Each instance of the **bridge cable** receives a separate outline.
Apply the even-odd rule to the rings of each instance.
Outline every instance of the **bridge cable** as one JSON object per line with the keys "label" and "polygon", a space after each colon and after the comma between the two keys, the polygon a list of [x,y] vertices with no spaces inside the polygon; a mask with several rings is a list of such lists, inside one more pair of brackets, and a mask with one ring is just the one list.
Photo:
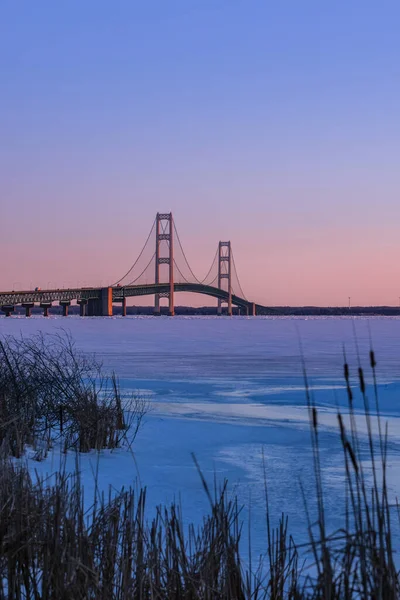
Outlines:
{"label": "bridge cable", "polygon": [[[190,285],[191,283],[192,282],[188,281],[182,273],[177,263],[174,258],[174,263],[176,268],[182,277],[185,281],[187,283]],[[216,281],[218,278],[218,273],[209,284],[206,284],[210,287],[213,287],[213,285]],[[226,291],[222,289],[223,288],[221,288],[221,291]],[[220,289],[220,288],[216,288],[219,289]],[[202,283],[201,285],[203,285]]]}
{"label": "bridge cable", "polygon": [[132,271],[138,262],[142,255],[145,249],[152,234],[154,227],[155,227],[156,219],[154,219],[152,227],[144,245],[141,251],[133,265],[131,267],[124,276],[114,283],[113,283],[111,287],[115,286],[128,276]]}
{"label": "bridge cable", "polygon": [[174,264],[179,273],[183,279],[185,283],[191,284],[189,283],[192,283],[188,280],[186,278],[182,273],[175,259],[174,260]]}
{"label": "bridge cable", "polygon": [[[218,273],[213,280],[208,284],[207,285],[211,287],[213,287],[213,285],[216,281],[218,278]],[[219,288],[217,289],[221,289],[223,288]]]}
{"label": "bridge cable", "polygon": [[[186,283],[190,284],[193,282],[191,282],[184,276],[177,263],[175,259],[174,258],[174,263],[177,270],[185,282]],[[212,287],[212,284],[215,283],[218,277],[218,273],[209,284],[206,284],[211,287]],[[203,285],[204,279],[203,282],[198,282],[201,284],[199,285]]]}
{"label": "bridge cable", "polygon": [[[181,242],[179,236],[175,223],[175,220],[173,223],[176,236],[181,250],[186,263],[193,277],[196,281],[198,283],[202,283],[202,282],[198,280],[190,266],[189,262],[188,261]],[[182,273],[181,274],[183,277]]]}
{"label": "bridge cable", "polygon": [[[213,259],[209,270],[205,277],[201,280],[198,279],[191,268],[183,248],[174,220],[174,228],[177,239],[184,258],[187,265],[193,277],[196,281],[196,282],[200,284],[204,284],[204,283],[210,274],[211,271],[218,253],[218,247]],[[181,272],[182,277],[184,277],[182,274]]]}
{"label": "bridge cable", "polygon": [[133,284],[143,275],[150,265],[155,257],[156,253],[155,251],[154,253],[150,260],[144,269],[137,278],[133,280],[127,284],[121,287],[125,288]]}
{"label": "bridge cable", "polygon": [[[182,273],[177,263],[174,258],[174,263],[177,270],[180,274],[186,283],[190,284],[188,285],[192,284],[192,282],[188,281]],[[216,281],[218,278],[218,273],[209,284],[207,284],[209,287],[213,287],[213,285]],[[226,291],[221,288],[217,288],[217,289],[221,289],[221,291]]]}
{"label": "bridge cable", "polygon": [[240,291],[242,295],[242,298],[246,300],[247,302],[247,299],[245,295],[241,286],[237,271],[235,262],[234,257],[233,250],[231,250],[232,255],[232,259],[234,270],[239,288]]}
{"label": "bridge cable", "polygon": [[[207,274],[203,280],[202,279],[201,283],[204,283],[207,279],[211,272],[217,257],[219,248],[217,246],[217,249],[212,262],[209,270]],[[218,273],[213,280],[213,283],[218,277]]]}

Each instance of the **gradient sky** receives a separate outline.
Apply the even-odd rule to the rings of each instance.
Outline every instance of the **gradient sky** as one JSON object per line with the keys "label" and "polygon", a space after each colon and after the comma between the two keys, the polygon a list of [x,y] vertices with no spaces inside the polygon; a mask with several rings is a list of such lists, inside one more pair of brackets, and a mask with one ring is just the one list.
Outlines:
{"label": "gradient sky", "polygon": [[220,239],[231,239],[241,282],[248,298],[269,305],[346,305],[350,295],[354,304],[399,304],[400,288],[400,7],[399,1],[341,0],[270,0],[67,0],[2,0],[0,8],[0,254],[0,289],[105,284],[123,275],[139,251],[157,212],[173,211],[184,247],[195,272],[204,276]]}

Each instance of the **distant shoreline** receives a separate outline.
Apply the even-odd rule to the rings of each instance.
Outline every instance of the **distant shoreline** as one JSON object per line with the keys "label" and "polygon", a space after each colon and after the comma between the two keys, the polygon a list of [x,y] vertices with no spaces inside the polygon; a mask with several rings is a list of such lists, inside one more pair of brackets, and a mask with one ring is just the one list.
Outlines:
{"label": "distant shoreline", "polygon": [[[400,307],[386,306],[375,306],[345,307],[328,307],[306,306],[298,307],[292,306],[278,307],[269,307],[264,310],[262,315],[269,316],[400,316]],[[216,315],[216,307],[197,307],[177,306],[175,309],[175,315],[183,315],[194,316],[198,315],[211,316]],[[154,310],[152,306],[127,306],[127,315],[146,315],[151,316]],[[50,310],[50,314],[58,315],[62,313],[62,308],[55,304]],[[121,306],[115,304],[112,311],[115,316],[122,314]],[[16,306],[14,315],[25,315],[25,309],[20,306]],[[32,308],[32,314],[43,315],[43,311],[39,306]],[[79,314],[79,306],[70,306],[69,314]],[[168,306],[162,306],[162,314],[168,315]],[[234,315],[238,314],[237,307],[233,307]]]}

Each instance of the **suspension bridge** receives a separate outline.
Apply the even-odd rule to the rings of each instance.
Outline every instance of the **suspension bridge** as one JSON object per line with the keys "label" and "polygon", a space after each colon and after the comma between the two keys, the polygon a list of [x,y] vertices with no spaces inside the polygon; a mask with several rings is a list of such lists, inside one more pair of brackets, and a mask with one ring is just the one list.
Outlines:
{"label": "suspension bridge", "polygon": [[232,306],[238,307],[240,314],[251,315],[262,314],[266,308],[248,300],[242,289],[236,268],[231,241],[220,241],[207,274],[203,279],[197,279],[186,257],[173,217],[172,213],[157,213],[151,229],[140,253],[129,269],[123,276],[106,287],[81,287],[64,289],[40,289],[20,291],[0,292],[0,306],[3,313],[10,317],[18,304],[24,307],[26,316],[31,316],[32,308],[38,304],[43,310],[44,317],[48,315],[53,303],[58,302],[66,317],[72,301],[79,303],[81,316],[113,316],[113,304],[122,304],[122,316],[126,316],[127,298],[152,295],[154,299],[154,315],[160,315],[160,301],[165,297],[168,301],[168,314],[173,317],[175,310],[175,294],[179,292],[202,294],[215,298],[217,302],[217,314],[222,314],[224,306],[228,315],[232,315]]}

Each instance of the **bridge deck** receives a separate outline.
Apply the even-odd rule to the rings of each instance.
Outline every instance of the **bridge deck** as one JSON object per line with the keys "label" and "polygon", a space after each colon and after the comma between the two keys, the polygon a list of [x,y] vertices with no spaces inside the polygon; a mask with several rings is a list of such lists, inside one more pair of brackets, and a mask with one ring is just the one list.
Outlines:
{"label": "bridge deck", "polygon": [[[42,303],[61,302],[89,300],[100,300],[102,291],[105,288],[94,287],[90,288],[78,288],[39,290],[12,291],[0,292],[0,306],[12,306],[33,303]],[[113,302],[121,302],[123,298],[160,294],[167,294],[169,291],[169,283],[161,283],[159,284],[152,284],[112,288],[112,298]],[[174,292],[199,293],[225,301],[228,301],[229,295],[227,291],[211,286],[195,283],[174,283]],[[245,299],[232,294],[232,304],[247,310],[252,310],[253,304]],[[257,312],[265,308],[260,305],[256,305]]]}

